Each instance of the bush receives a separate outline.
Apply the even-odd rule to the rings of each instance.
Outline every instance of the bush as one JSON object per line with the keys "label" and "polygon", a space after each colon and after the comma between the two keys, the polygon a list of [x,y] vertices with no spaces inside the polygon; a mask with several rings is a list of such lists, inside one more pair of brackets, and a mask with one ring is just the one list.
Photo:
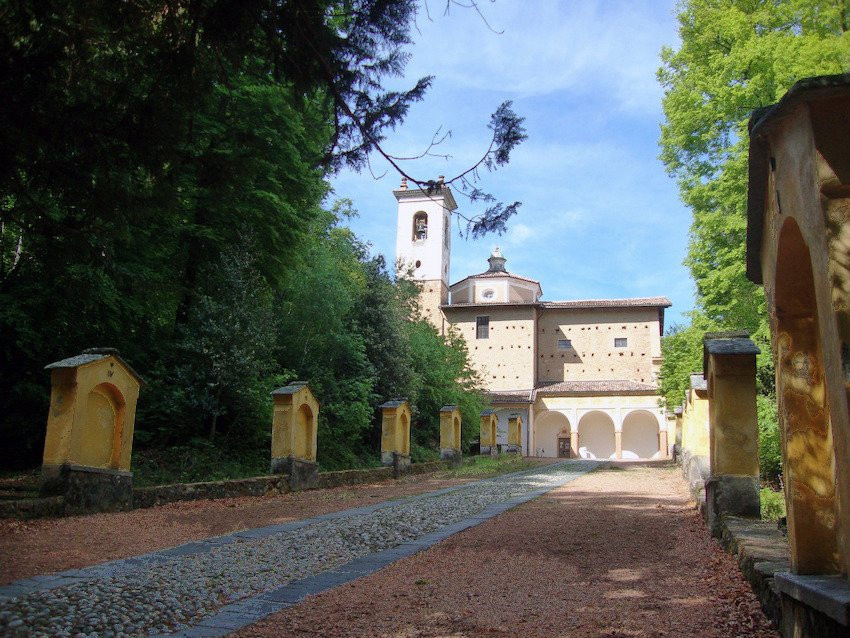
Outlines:
{"label": "bush", "polygon": [[214,443],[202,438],[198,438],[186,444],[134,452],[133,465],[133,484],[137,487],[178,483],[235,479],[269,474],[269,453],[268,446],[255,449],[234,449],[223,441]]}
{"label": "bush", "polygon": [[763,488],[760,490],[761,512],[761,519],[775,521],[786,515],[786,510],[784,492],[780,491],[775,491],[770,488]]}

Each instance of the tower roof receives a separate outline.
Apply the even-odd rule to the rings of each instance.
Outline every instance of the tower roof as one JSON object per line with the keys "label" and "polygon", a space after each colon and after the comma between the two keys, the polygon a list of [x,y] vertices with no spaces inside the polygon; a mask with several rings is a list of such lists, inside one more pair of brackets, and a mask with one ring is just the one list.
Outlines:
{"label": "tower roof", "polygon": [[392,191],[394,195],[399,202],[406,200],[429,200],[437,202],[442,199],[442,205],[447,209],[451,211],[456,210],[458,206],[454,198],[450,187],[444,183],[444,176],[439,176],[437,180],[430,180],[425,183],[425,188],[415,189],[409,189],[407,185],[407,179],[403,177],[400,189]]}

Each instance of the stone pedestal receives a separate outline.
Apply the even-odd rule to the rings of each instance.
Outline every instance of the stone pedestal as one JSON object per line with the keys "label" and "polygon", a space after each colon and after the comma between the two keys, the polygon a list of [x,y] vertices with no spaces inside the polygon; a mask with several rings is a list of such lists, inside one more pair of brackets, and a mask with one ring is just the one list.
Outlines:
{"label": "stone pedestal", "polygon": [[281,474],[288,475],[290,488],[293,491],[308,489],[315,487],[318,481],[318,465],[315,461],[310,461],[289,456],[289,457],[271,459],[271,474]]}
{"label": "stone pedestal", "polygon": [[441,448],[440,452],[441,460],[451,461],[454,464],[459,464],[462,459],[462,455],[460,451],[452,449]]}
{"label": "stone pedestal", "polygon": [[46,496],[59,495],[64,496],[64,515],[75,515],[108,511],[123,511],[132,509],[133,503],[132,474],[128,471],[88,467],[69,464],[57,466],[43,466],[41,493]]}
{"label": "stone pedestal", "polygon": [[757,477],[723,475],[710,477],[705,484],[705,497],[706,501],[705,516],[707,524],[711,532],[715,537],[720,538],[722,534],[722,528],[720,524],[720,516],[727,515],[754,518],[760,518],[760,498],[759,491],[760,485]]}
{"label": "stone pedestal", "polygon": [[394,452],[392,456],[389,464],[392,465],[393,471],[393,477],[397,479],[411,466],[411,460],[410,456]]}

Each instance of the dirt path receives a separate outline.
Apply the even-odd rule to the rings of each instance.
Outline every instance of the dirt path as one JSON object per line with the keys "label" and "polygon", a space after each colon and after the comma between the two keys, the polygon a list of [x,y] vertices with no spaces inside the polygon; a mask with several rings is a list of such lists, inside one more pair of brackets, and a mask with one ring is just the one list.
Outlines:
{"label": "dirt path", "polygon": [[430,636],[626,636],[777,637],[732,559],[713,541],[688,501],[687,490],[676,469],[630,466],[594,472],[529,503],[454,536],[432,548],[369,576],[315,597],[240,631],[238,636],[372,636],[408,638]]}
{"label": "dirt path", "polygon": [[[0,585],[31,576],[87,566],[167,548],[184,543],[252,528],[292,521],[387,500],[409,496],[481,479],[485,475],[472,475],[457,479],[444,471],[367,484],[262,497],[251,497],[183,502],[126,512],[26,521],[0,518]],[[552,463],[554,459],[534,459],[541,464]]]}

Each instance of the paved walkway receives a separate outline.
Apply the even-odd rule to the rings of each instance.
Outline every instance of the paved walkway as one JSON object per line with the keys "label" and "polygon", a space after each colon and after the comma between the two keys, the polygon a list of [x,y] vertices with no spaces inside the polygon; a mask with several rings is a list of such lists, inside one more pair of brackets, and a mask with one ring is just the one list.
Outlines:
{"label": "paved walkway", "polygon": [[239,637],[451,637],[496,636],[643,637],[656,636],[714,638],[739,637],[778,638],[731,557],[711,538],[691,503],[677,467],[610,466],[585,475],[530,502],[455,535],[441,543],[360,580],[326,592],[239,631]]}
{"label": "paved walkway", "polygon": [[87,568],[31,578],[0,588],[0,635],[111,636],[158,634],[219,637],[302,601],[305,597],[363,577],[579,477],[597,466],[594,462],[574,461],[449,488],[405,499],[341,511],[291,523],[263,527]]}

